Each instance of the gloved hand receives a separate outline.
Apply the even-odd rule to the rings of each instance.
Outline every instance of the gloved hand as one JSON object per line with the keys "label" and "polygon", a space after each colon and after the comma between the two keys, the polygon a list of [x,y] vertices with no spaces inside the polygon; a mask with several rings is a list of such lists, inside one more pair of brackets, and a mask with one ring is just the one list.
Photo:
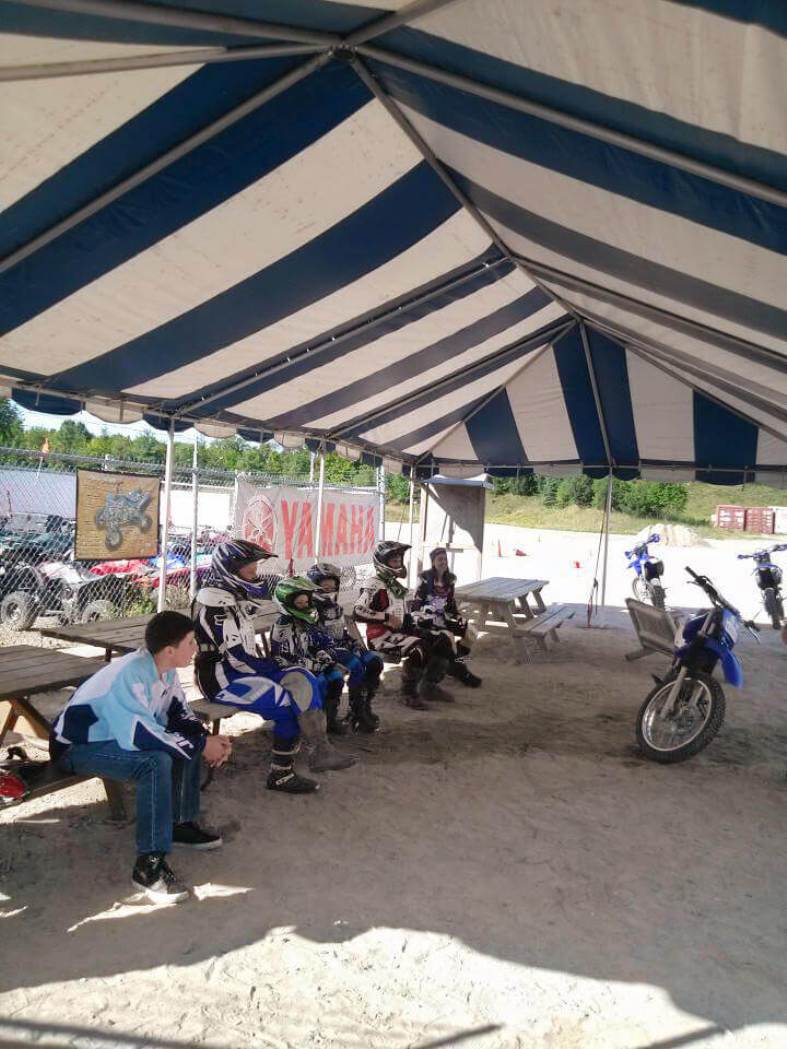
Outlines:
{"label": "gloved hand", "polygon": [[312,656],[313,664],[316,670],[320,671],[324,670],[333,665],[335,661],[331,655],[326,650],[320,650]]}

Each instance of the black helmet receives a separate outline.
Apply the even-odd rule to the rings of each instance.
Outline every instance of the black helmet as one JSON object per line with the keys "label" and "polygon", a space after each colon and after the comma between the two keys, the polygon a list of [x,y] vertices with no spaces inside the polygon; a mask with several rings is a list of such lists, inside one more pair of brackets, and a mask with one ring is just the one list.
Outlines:
{"label": "black helmet", "polygon": [[[398,577],[404,577],[408,574],[404,564],[404,554],[410,549],[410,545],[394,541],[383,540],[376,545],[373,552],[373,562],[378,571],[382,571]],[[402,567],[396,570],[392,569],[389,562],[392,557],[398,554],[402,559]]]}

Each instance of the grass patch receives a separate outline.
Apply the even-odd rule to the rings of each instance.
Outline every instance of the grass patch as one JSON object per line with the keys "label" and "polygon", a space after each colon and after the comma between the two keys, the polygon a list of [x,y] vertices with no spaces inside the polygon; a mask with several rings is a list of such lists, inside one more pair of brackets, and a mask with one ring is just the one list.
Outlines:
{"label": "grass patch", "polygon": [[[597,532],[601,529],[603,510],[573,505],[563,508],[544,506],[540,496],[524,496],[487,492],[486,522],[536,529]],[[688,498],[685,510],[669,519],[674,523],[689,525],[706,538],[734,539],[743,537],[741,533],[711,527],[710,519],[719,504],[751,506],[787,506],[787,491],[772,488],[764,485],[721,486],[692,482],[687,484]],[[611,533],[634,534],[654,522],[654,518],[643,518],[620,512],[612,512],[610,526]],[[401,520],[403,530],[407,528],[408,504],[389,500],[386,506],[386,520],[397,525]],[[418,506],[416,502],[414,519],[418,521]]]}

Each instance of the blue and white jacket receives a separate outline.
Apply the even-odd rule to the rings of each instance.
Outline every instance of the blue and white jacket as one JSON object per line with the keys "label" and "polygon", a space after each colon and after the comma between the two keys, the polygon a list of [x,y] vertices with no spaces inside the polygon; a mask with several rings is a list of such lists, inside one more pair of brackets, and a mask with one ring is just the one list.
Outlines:
{"label": "blue and white jacket", "polygon": [[80,686],[55,722],[50,738],[50,755],[56,760],[70,745],[114,740],[121,749],[130,751],[163,750],[175,758],[190,760],[204,749],[207,731],[203,724],[189,708],[175,670],[170,670],[160,677],[152,655],[145,649],[140,649],[108,664]]}

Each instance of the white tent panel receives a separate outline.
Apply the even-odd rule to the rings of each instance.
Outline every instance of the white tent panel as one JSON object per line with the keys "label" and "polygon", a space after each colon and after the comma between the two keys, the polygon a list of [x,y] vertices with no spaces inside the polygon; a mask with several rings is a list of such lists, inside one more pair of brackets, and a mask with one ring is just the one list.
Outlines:
{"label": "white tent panel", "polygon": [[694,460],[693,393],[691,387],[673,378],[629,349],[625,354],[640,458],[666,461],[690,462]]}
{"label": "white tent panel", "polygon": [[743,32],[738,23],[695,5],[647,0],[571,0],[530,0],[524,9],[516,0],[466,0],[421,19],[418,29],[513,65],[617,98],[767,148],[785,151],[787,132],[777,94],[787,75],[780,38],[769,29],[750,23]]}
{"label": "white tent panel", "polygon": [[579,458],[552,347],[548,348],[525,366],[521,373],[508,384],[507,393],[521,439],[529,460],[536,462]]}

